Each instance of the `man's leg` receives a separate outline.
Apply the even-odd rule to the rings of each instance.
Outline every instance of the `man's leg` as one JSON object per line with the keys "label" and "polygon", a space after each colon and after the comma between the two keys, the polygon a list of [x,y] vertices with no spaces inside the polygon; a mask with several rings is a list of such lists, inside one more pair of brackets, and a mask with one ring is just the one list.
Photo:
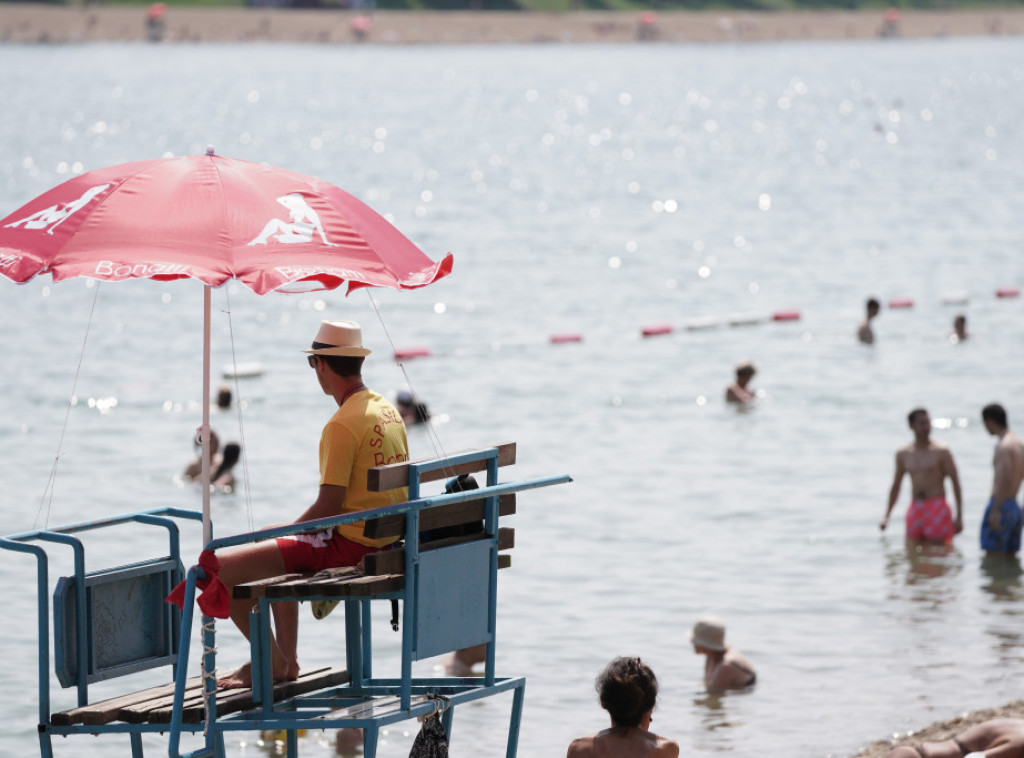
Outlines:
{"label": "man's leg", "polygon": [[[287,573],[283,558],[274,539],[258,543],[230,548],[218,553],[221,568],[219,576],[230,592],[237,585]],[[275,625],[283,622],[284,626],[277,629],[287,647],[283,647],[271,634],[272,671],[275,682],[298,677],[298,667],[296,650],[298,613],[294,603],[274,604]],[[249,613],[253,604],[251,600],[241,600],[231,599],[230,617],[246,639],[250,639]],[[220,687],[251,687],[251,664],[245,664],[234,672],[218,679]],[[286,606],[292,606],[291,620],[287,618]]]}

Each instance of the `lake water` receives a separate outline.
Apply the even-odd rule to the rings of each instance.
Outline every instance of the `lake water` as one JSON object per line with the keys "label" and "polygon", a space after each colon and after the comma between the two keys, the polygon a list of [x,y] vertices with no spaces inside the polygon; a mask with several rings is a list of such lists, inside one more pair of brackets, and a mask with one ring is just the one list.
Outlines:
{"label": "lake water", "polygon": [[[1024,423],[1024,315],[1020,299],[996,299],[995,289],[1024,285],[1024,39],[951,40],[682,46],[333,48],[316,46],[0,46],[0,217],[77,171],[206,148],[330,179],[385,213],[434,259],[453,251],[455,274],[424,291],[254,296],[236,286],[214,291],[214,366],[257,361],[266,372],[237,386],[245,411],[214,416],[220,438],[244,441],[247,489],[213,501],[218,535],[294,516],[314,498],[318,431],[331,411],[299,353],[323,318],[354,318],[375,350],[365,371],[369,384],[390,395],[409,382],[436,415],[436,441],[422,428],[409,433],[414,457],[511,440],[519,443],[518,476],[569,473],[574,483],[521,496],[513,568],[501,574],[499,673],[528,676],[520,756],[562,755],[571,738],[606,725],[592,688],[595,675],[616,654],[641,655],[663,684],[653,729],[678,739],[685,755],[847,756],[886,734],[1019,698],[1024,659],[1024,592],[1019,569],[983,566],[976,533],[991,483],[992,440],[979,422],[984,403],[1004,402],[1012,425]],[[0,532],[6,534],[142,508],[198,505],[199,493],[175,480],[189,458],[201,392],[201,287],[186,282],[89,285],[40,279],[22,287],[0,279]],[[946,555],[908,554],[901,537],[907,486],[888,532],[879,533],[896,447],[910,440],[905,414],[926,405],[958,464],[965,496],[965,531]],[[0,755],[30,755],[36,748],[34,562],[5,552],[0,568],[11,625],[4,634]],[[703,612],[715,612],[760,671],[755,691],[710,699],[685,634]],[[502,755],[510,699],[497,698],[456,712],[453,755]],[[304,665],[338,660],[340,625],[304,615],[300,653]],[[743,358],[756,362],[761,400],[743,412],[722,402],[734,365]],[[853,339],[866,296],[913,299],[910,309],[882,309],[871,349]],[[79,738],[55,743],[62,757],[128,753],[128,740]],[[397,642],[378,608],[379,672],[397,660]],[[89,555],[116,560],[154,539],[143,531]],[[386,734],[381,756],[408,755],[414,723]],[[240,637],[227,628],[218,640],[224,666],[247,655]],[[728,321],[796,309],[801,320],[729,326]],[[972,339],[952,345],[946,337],[955,313],[966,312]],[[332,756],[329,734],[304,737],[302,755]],[[231,755],[262,755],[253,733],[232,741]],[[430,357],[395,365],[392,351],[427,347]],[[642,339],[643,326],[674,325],[671,334]],[[186,528],[186,552],[199,549],[199,529]],[[552,334],[580,334],[580,343],[551,344]],[[50,577],[69,570],[58,550]],[[700,318],[722,325],[688,330]]]}

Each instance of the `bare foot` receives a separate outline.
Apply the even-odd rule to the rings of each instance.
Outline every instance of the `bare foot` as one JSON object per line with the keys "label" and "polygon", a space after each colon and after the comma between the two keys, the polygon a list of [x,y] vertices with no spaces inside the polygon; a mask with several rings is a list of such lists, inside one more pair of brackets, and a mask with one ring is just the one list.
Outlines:
{"label": "bare foot", "polygon": [[218,688],[224,689],[245,688],[251,688],[252,680],[251,667],[251,663],[246,663],[233,672],[224,676],[218,678],[217,682]]}
{"label": "bare foot", "polygon": [[[217,682],[219,689],[252,688],[252,680],[251,663],[246,663],[233,672],[218,678]],[[298,663],[287,666],[285,671],[274,674],[274,682],[293,681],[297,679],[299,674]]]}

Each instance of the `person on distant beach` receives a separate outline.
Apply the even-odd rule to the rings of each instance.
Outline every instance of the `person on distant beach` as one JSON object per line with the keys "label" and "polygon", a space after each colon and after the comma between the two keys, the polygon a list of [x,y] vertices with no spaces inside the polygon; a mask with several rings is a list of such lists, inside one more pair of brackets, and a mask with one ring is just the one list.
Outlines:
{"label": "person on distant beach", "polygon": [[872,297],[866,301],[866,307],[865,318],[860,324],[858,328],[857,334],[859,341],[865,344],[874,344],[874,333],[870,322],[877,316],[880,310],[880,304],[878,300]]}
{"label": "person on distant beach", "polygon": [[751,402],[756,398],[756,394],[754,390],[748,388],[749,384],[756,373],[756,368],[751,362],[744,362],[735,367],[735,381],[727,388],[725,398],[727,402],[744,404]]}
{"label": "person on distant beach", "polygon": [[949,335],[950,342],[955,344],[968,339],[968,333],[966,329],[966,316],[960,314],[955,317],[953,325],[953,332]]}
{"label": "person on distant beach", "polygon": [[[371,467],[409,460],[406,430],[399,413],[387,400],[364,386],[361,373],[365,356],[372,351],[363,347],[360,325],[347,321],[323,321],[310,349],[305,351],[322,391],[333,398],[338,408],[323,430],[320,442],[320,484],[317,499],[295,519],[294,524],[401,502],[407,498],[407,487],[377,493],[367,491],[367,471]],[[361,522],[315,532],[304,533],[218,550],[221,578],[230,596],[233,586],[287,573],[356,565],[363,557],[390,544],[394,539],[374,540],[363,537]],[[271,635],[272,674],[275,681],[295,680],[300,672],[297,657],[298,603],[275,603],[272,610],[276,639]],[[252,600],[231,600],[230,618],[249,639],[249,612]],[[252,681],[251,664],[247,664],[217,681],[223,688],[250,687]]]}
{"label": "person on distant beach", "polygon": [[947,740],[931,742],[924,742],[919,745],[905,745],[897,747],[885,754],[884,758],[1024,758],[1024,719],[998,718],[985,721],[970,728]]}
{"label": "person on distant beach", "polygon": [[601,706],[610,715],[611,727],[589,736],[577,738],[569,745],[566,758],[678,758],[680,745],[673,740],[649,731],[658,692],[658,683],[653,671],[637,657],[619,657],[610,662],[595,682]]}
{"label": "person on distant beach", "polygon": [[704,681],[708,691],[713,694],[719,694],[728,689],[737,689],[753,686],[756,682],[756,673],[750,661],[741,653],[725,644],[725,626],[720,618],[707,614],[698,619],[689,635],[695,653],[706,656]]}
{"label": "person on distant beach", "polygon": [[1016,497],[1024,477],[1024,443],[1009,430],[1006,411],[1001,405],[995,403],[985,406],[982,412],[982,419],[988,433],[999,438],[995,450],[993,461],[994,473],[992,491],[981,525],[981,548],[990,554],[1015,554],[1020,550],[1022,525],[1022,513]]}
{"label": "person on distant beach", "polygon": [[[898,450],[895,459],[895,476],[890,490],[888,506],[878,528],[884,531],[888,524],[890,515],[898,499],[904,474],[910,474],[913,498],[906,515],[906,539],[930,543],[948,544],[963,530],[962,513],[962,495],[957,470],[950,450],[945,446],[930,440],[931,422],[927,409],[917,408],[908,413],[908,424],[914,435],[914,441]],[[950,478],[956,505],[956,515],[954,520],[945,497],[945,478]]]}

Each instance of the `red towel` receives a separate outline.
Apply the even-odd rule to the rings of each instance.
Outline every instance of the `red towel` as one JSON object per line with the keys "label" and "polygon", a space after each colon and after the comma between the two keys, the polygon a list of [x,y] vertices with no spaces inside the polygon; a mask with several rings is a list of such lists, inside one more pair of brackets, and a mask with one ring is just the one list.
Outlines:
{"label": "red towel", "polygon": [[[202,594],[197,598],[197,604],[205,615],[223,619],[229,618],[230,612],[230,597],[226,586],[219,578],[218,573],[221,566],[213,550],[204,550],[200,556],[198,565],[205,573],[205,578],[197,580],[196,586]],[[186,582],[182,580],[165,599],[166,602],[173,603],[183,610]]]}

